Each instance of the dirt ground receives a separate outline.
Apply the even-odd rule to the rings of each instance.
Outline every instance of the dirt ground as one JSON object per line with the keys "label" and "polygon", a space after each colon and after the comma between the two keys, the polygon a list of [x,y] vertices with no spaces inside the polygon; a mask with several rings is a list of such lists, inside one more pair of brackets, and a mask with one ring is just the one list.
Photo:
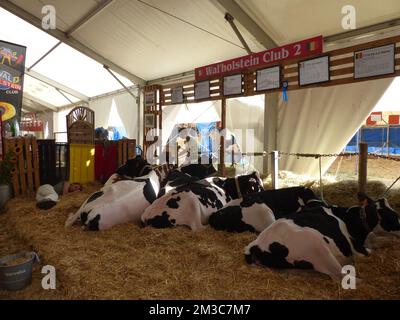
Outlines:
{"label": "dirt ground", "polygon": [[[368,180],[377,180],[381,181],[386,184],[391,184],[400,174],[400,161],[396,161],[378,158],[371,156],[368,160],[367,170]],[[329,175],[337,176],[337,180],[352,179],[357,179],[358,171],[358,158],[356,155],[351,157],[341,158],[337,158],[328,171]]]}
{"label": "dirt ground", "polygon": [[[0,291],[0,299],[400,299],[400,240],[394,240],[385,248],[374,251],[370,257],[355,260],[357,275],[364,280],[355,290],[345,290],[327,276],[311,271],[277,271],[261,267],[247,265],[244,260],[243,248],[257,237],[251,233],[236,234],[216,231],[209,228],[200,232],[193,232],[185,228],[165,229],[142,228],[128,224],[118,226],[103,232],[83,232],[79,226],[65,230],[64,225],[68,213],[75,211],[96,186],[90,186],[80,194],[64,196],[57,206],[46,212],[36,209],[31,199],[15,199],[9,202],[7,212],[0,215],[0,254],[5,255],[24,250],[35,250],[43,261],[35,267],[32,285],[23,290],[15,292]],[[357,184],[353,182],[343,182],[326,186],[326,201],[340,205],[354,205]],[[53,265],[57,271],[57,290],[44,290],[41,286],[41,267],[47,264]],[[386,187],[380,183],[369,184],[368,192],[373,195],[379,194]],[[400,192],[392,195],[389,200],[396,210],[400,209]]]}

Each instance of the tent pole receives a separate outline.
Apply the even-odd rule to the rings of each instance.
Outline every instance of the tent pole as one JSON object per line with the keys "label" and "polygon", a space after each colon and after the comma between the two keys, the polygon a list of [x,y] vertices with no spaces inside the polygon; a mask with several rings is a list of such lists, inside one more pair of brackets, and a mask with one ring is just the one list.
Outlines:
{"label": "tent pole", "polygon": [[74,104],[74,103],[70,98],[69,99],[67,95],[63,93],[60,89],[56,88],[55,88],[64,98],[72,104]]}
{"label": "tent pole", "polygon": [[226,98],[222,98],[221,111],[221,132],[223,133],[220,137],[220,145],[219,174],[221,177],[225,177],[226,173],[225,166],[225,140],[224,135],[226,132]]}
{"label": "tent pole", "polygon": [[228,22],[238,38],[244,47],[248,54],[252,54],[252,52],[250,48],[246,42],[242,35],[237,27],[234,22],[234,17],[230,14],[227,12],[225,15],[225,20],[228,21]]}
{"label": "tent pole", "polygon": [[135,100],[136,102],[137,98],[123,82],[112,72],[108,66],[103,65],[103,66],[117,82],[132,96]]}
{"label": "tent pole", "polygon": [[277,190],[275,189],[279,189],[279,151],[272,151],[271,154],[271,171],[272,185],[272,189]]}
{"label": "tent pole", "polygon": [[28,68],[27,70],[29,71],[33,68],[39,63],[52,52],[63,42],[60,41],[57,43],[44,54],[29,67]]}

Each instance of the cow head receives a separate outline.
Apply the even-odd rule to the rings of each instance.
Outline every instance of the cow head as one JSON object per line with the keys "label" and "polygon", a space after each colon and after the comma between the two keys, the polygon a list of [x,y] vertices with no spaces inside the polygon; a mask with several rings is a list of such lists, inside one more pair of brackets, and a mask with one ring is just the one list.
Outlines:
{"label": "cow head", "polygon": [[369,227],[371,231],[377,234],[392,234],[400,237],[400,217],[399,213],[394,210],[389,204],[386,198],[382,198],[377,200],[373,200],[364,193],[359,193],[358,197],[365,211],[365,216],[366,222]]}
{"label": "cow head", "polygon": [[245,195],[262,191],[264,190],[262,181],[257,172],[250,173],[252,174],[238,176],[234,178],[230,178],[223,180],[221,186],[225,191],[230,198],[234,199],[241,198]]}
{"label": "cow head", "polygon": [[148,174],[151,170],[151,168],[148,162],[140,156],[139,155],[134,158],[135,159],[130,159],[123,165],[117,169],[117,174],[127,176],[132,178],[142,176]]}

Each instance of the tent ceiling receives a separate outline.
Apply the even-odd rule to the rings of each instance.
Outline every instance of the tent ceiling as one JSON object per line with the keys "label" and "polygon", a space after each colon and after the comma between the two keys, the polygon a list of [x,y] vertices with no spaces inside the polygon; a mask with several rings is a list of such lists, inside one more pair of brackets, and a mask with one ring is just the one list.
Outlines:
{"label": "tent ceiling", "polygon": [[67,93],[63,92],[64,95],[68,97],[69,101],[58,91],[53,87],[28,75],[25,75],[24,82],[24,94],[28,94],[39,99],[57,107],[60,107],[71,103],[75,103],[79,101],[79,99]]}
{"label": "tent ceiling", "polygon": [[[233,43],[229,43],[165,14],[138,1],[126,0],[115,0],[73,34],[75,39],[132,73],[147,80],[190,70],[199,65],[206,64],[246,54],[235,34],[228,23],[224,19],[224,14],[211,0],[193,0],[189,1],[175,0],[146,0],[146,2],[211,32]],[[63,31],[67,30],[83,16],[88,10],[93,9],[95,2],[91,0],[68,2],[61,0],[50,0],[45,3],[54,5],[57,11],[57,27]],[[13,0],[12,2],[35,16],[41,18],[42,1],[38,0],[25,1],[21,0]],[[259,51],[264,48],[239,24],[238,26],[253,51]]]}
{"label": "tent ceiling", "polygon": [[[93,17],[73,34],[73,38],[125,70],[146,80],[150,80],[194,69],[197,66],[208,64],[246,54],[235,34],[224,18],[225,9],[215,0],[114,0],[103,10]],[[236,0],[237,4],[279,45],[319,34],[326,36],[345,31],[341,27],[341,7],[350,3],[346,0]],[[355,6],[357,11],[357,26],[361,27],[400,17],[400,0],[367,1],[363,0],[352,0],[351,4]],[[57,28],[65,32],[90,11],[100,4],[102,0],[82,0],[78,1],[48,0],[46,4],[54,5],[57,11]],[[40,0],[11,0],[11,2],[38,18],[42,17],[41,10],[44,2]],[[260,51],[265,48],[237,21],[236,23],[253,52]],[[197,26],[205,29],[227,40],[222,40],[168,15],[148,6],[144,2],[172,14]]]}
{"label": "tent ceiling", "polygon": [[280,45],[314,36],[318,33],[327,36],[344,32],[341,26],[341,21],[343,16],[341,12],[343,6],[348,5],[352,5],[356,8],[357,28],[360,28],[383,22],[400,17],[400,1],[396,0],[367,1],[363,0],[354,0],[350,1],[346,0],[282,0],[278,1],[274,0],[238,0],[237,2],[255,21],[268,34]]}

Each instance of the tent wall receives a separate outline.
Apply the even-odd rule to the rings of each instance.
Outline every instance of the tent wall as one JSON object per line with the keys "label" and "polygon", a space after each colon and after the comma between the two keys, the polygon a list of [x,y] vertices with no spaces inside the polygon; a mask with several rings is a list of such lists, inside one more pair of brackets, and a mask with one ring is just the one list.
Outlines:
{"label": "tent wall", "polygon": [[[280,94],[278,118],[277,149],[284,152],[299,153],[316,153],[321,154],[340,153],[368,116],[394,79],[390,78],[326,88],[313,88],[289,92],[289,103],[284,103]],[[280,170],[288,170],[299,174],[318,175],[319,171],[318,161],[314,158],[302,158],[283,156],[280,162]],[[323,158],[322,169],[324,173],[336,158]]]}
{"label": "tent wall", "polygon": [[[226,109],[227,121],[226,127],[235,134],[238,143],[243,153],[262,153],[264,149],[264,105],[265,95],[256,95],[258,96],[245,97],[241,98],[227,99],[227,105]],[[245,156],[246,162],[260,172],[263,172],[263,158],[258,156],[256,157],[249,155]]]}
{"label": "tent wall", "polygon": [[72,106],[71,108],[66,108],[54,113],[53,115],[54,135],[56,142],[67,142],[67,138],[66,119],[67,114],[72,110]]}
{"label": "tent wall", "polygon": [[[95,111],[95,127],[102,127],[107,128],[109,124],[113,124],[115,117],[111,116],[116,111],[127,133],[127,138],[134,139],[138,139],[137,135],[138,133],[138,123],[137,119],[138,115],[138,105],[132,96],[127,93],[120,93],[118,94],[100,97],[90,101],[88,107]],[[70,112],[72,108],[65,108],[54,114],[54,132],[66,132],[66,115]],[[58,142],[66,142],[67,140],[66,134],[56,134],[56,138]]]}
{"label": "tent wall", "polygon": [[[135,100],[132,96],[127,93],[123,93],[115,95],[102,97],[103,98],[97,98],[89,102],[89,108],[95,111],[95,127],[102,127],[107,128],[109,124],[113,125],[112,113],[116,110],[120,118],[128,136],[127,137],[131,139],[138,139],[138,123],[137,119],[138,115],[138,106]],[[114,104],[115,108],[112,108]]]}
{"label": "tent wall", "polygon": [[[40,113],[39,118],[43,121],[44,127],[44,134],[43,138],[48,139],[52,139],[54,135],[53,133],[54,131],[54,124],[53,120],[54,116],[54,112],[52,111],[48,111]],[[47,129],[46,131],[46,127],[47,125]]]}

